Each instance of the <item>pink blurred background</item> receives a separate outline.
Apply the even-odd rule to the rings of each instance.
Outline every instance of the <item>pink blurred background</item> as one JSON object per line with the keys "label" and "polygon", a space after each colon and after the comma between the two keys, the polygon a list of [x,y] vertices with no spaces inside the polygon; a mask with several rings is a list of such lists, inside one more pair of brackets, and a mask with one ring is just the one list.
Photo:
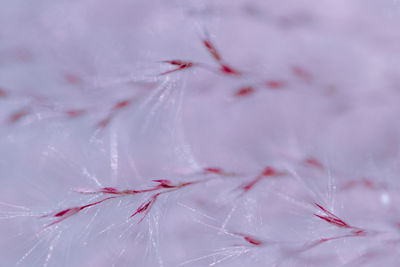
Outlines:
{"label": "pink blurred background", "polygon": [[[4,0],[0,7],[0,266],[357,266],[398,266],[400,237],[399,197],[400,149],[400,2],[393,0],[324,0],[320,1],[290,0],[283,1],[265,0],[203,1],[197,0],[36,1]],[[79,194],[72,189],[113,187],[121,189],[152,188],[154,179],[169,179],[173,184],[199,180],[203,182],[160,196],[142,222],[129,217],[151,194],[125,196],[87,209],[47,228],[52,219],[40,216],[100,200],[103,196]],[[268,166],[286,174],[261,180],[245,193],[241,185],[251,182]],[[318,203],[352,226],[340,227],[316,216],[325,214],[313,203]],[[178,66],[162,62],[166,60],[192,61],[195,66],[160,75]],[[218,62],[204,43],[209,40],[223,60]],[[209,166],[234,175],[203,172]],[[222,72],[222,63],[238,73]],[[255,237],[259,242],[249,242],[243,235]],[[354,229],[362,229],[366,234],[355,236]]]}

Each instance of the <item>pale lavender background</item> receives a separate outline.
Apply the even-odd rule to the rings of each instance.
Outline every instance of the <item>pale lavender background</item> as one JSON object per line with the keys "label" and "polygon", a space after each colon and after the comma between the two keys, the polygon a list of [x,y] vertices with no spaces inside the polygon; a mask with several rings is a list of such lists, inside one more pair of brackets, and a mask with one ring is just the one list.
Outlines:
{"label": "pale lavender background", "polygon": [[[0,266],[358,266],[399,266],[399,189],[400,157],[400,2],[393,0],[261,0],[177,1],[162,0],[68,1],[40,0],[36,1],[4,0],[0,2],[0,87],[9,94],[0,101]],[[240,173],[240,177],[222,178],[161,197],[142,224],[127,219],[146,197],[131,197],[89,209],[41,233],[47,222],[39,217],[45,213],[87,203],[90,198],[70,191],[77,187],[116,186],[120,188],[145,188],[154,179],[166,178],[175,181],[188,181],[206,166],[215,166]],[[340,235],[344,232],[316,218],[313,202],[321,203],[354,225],[380,232],[377,236],[330,241],[298,256],[288,256],[287,252],[319,238]],[[217,66],[200,41],[206,28],[226,62],[250,75],[237,77],[214,73],[198,68],[162,76],[157,75],[168,69],[160,60],[177,59],[199,61]],[[238,199],[233,189],[257,175],[267,164],[292,173],[288,177],[262,182],[246,195]],[[269,79],[283,79],[287,85],[279,90],[258,89],[253,95],[235,98],[234,92],[242,86]],[[136,101],[118,114],[104,131],[99,132],[95,126],[118,100],[135,97]],[[347,182],[364,176],[386,187],[374,190],[360,186],[346,192],[338,189]],[[224,233],[224,229],[253,235],[272,242],[262,247],[250,246],[240,238]],[[298,163],[309,155],[319,159],[327,168],[322,172]],[[89,108],[90,112],[76,119],[66,118],[61,111],[73,108]],[[301,66],[312,74],[312,82],[305,82],[291,72],[291,66]],[[7,124],[10,114],[26,107],[30,114],[14,125]],[[64,79],[67,74],[79,75],[81,81],[71,84]]]}

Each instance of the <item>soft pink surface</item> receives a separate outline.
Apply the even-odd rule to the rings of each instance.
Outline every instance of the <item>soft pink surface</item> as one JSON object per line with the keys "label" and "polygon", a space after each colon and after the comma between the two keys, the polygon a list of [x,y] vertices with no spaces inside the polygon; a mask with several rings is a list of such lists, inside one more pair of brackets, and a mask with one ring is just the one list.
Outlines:
{"label": "soft pink surface", "polygon": [[34,1],[4,0],[0,5],[0,266],[167,266],[399,266],[400,224],[399,204],[400,182],[400,2],[393,0],[232,0],[207,1],[193,0],[79,0],[40,0]]}

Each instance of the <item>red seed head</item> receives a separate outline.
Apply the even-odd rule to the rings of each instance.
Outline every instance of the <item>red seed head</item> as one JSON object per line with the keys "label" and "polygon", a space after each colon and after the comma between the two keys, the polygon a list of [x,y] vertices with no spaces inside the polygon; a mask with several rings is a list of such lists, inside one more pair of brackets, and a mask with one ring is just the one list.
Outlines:
{"label": "red seed head", "polygon": [[170,61],[165,61],[163,62],[168,63],[172,65],[179,65],[177,66],[181,65],[185,65],[186,63],[186,62],[179,60],[168,60]]}
{"label": "red seed head", "polygon": [[156,182],[160,184],[159,186],[166,188],[170,188],[175,187],[171,185],[171,181],[169,180],[153,180],[153,182]]}
{"label": "red seed head", "polygon": [[352,228],[349,225],[342,220],[341,219],[329,216],[322,216],[315,214],[313,214],[317,217],[323,220],[324,220],[329,223],[338,227],[345,228]]}
{"label": "red seed head", "polygon": [[70,211],[71,211],[71,209],[67,209],[62,211],[61,211],[54,215],[54,217],[60,217],[64,215]]}
{"label": "red seed head", "polygon": [[211,173],[222,174],[223,172],[221,169],[217,168],[206,168],[205,167],[204,172],[209,173]]}
{"label": "red seed head", "polygon": [[244,239],[248,242],[254,245],[258,246],[263,244],[263,242],[261,241],[256,239],[256,238],[249,236],[245,236]]}
{"label": "red seed head", "polygon": [[363,236],[367,235],[367,232],[364,230],[355,230],[357,231],[353,231],[352,234],[354,234],[356,236]]}
{"label": "red seed head", "polygon": [[277,174],[277,172],[275,171],[276,170],[270,167],[266,167],[263,172],[262,175],[265,176],[272,176]]}
{"label": "red seed head", "polygon": [[271,81],[266,81],[265,84],[268,88],[274,89],[278,89],[283,87],[285,86],[285,82],[281,81],[273,80],[269,80]]}
{"label": "red seed head", "polygon": [[139,220],[139,223],[143,220],[148,213],[150,211],[147,209],[151,208],[151,207],[157,199],[157,197],[162,193],[157,193],[152,196],[151,199],[146,202],[142,203],[137,209],[134,214],[133,214],[129,217],[133,217],[138,214],[146,211],[145,215]]}
{"label": "red seed head", "polygon": [[6,97],[7,95],[6,91],[0,88],[0,97]]}
{"label": "red seed head", "polygon": [[173,61],[175,64],[172,65],[178,65],[178,67],[174,69],[161,73],[160,75],[164,75],[179,71],[193,67],[195,64],[196,63],[188,62],[183,62],[177,61]]}
{"label": "red seed head", "polygon": [[337,216],[320,205],[316,203],[314,203],[317,207],[323,211],[326,215],[323,216],[315,214],[313,215],[329,223],[338,227],[347,228],[355,228],[351,226]]}
{"label": "red seed head", "polygon": [[131,102],[131,100],[124,100],[122,101],[121,101],[117,103],[116,104],[114,107],[116,109],[120,109],[124,108],[130,104]]}
{"label": "red seed head", "polygon": [[307,158],[305,161],[306,164],[307,162],[307,164],[320,169],[323,170],[324,168],[323,164],[319,161],[314,158],[310,157],[311,158]]}
{"label": "red seed head", "polygon": [[119,191],[115,188],[110,187],[106,187],[102,189],[101,192],[105,193],[114,194],[118,193]]}
{"label": "red seed head", "polygon": [[247,87],[245,87],[238,90],[235,94],[235,96],[246,96],[251,94],[255,91],[253,87],[249,86]]}
{"label": "red seed head", "polygon": [[139,207],[138,208],[136,212],[136,213],[140,213],[146,210],[147,210],[151,203],[151,201],[148,201],[148,202],[144,204]]}
{"label": "red seed head", "polygon": [[224,64],[221,64],[221,68],[220,70],[224,73],[230,75],[241,75],[241,73],[240,72],[236,70],[231,67]]}
{"label": "red seed head", "polygon": [[210,54],[214,57],[215,60],[220,61],[221,61],[221,57],[217,51],[215,47],[211,42],[212,41],[206,40],[204,40],[203,43],[208,50]]}
{"label": "red seed head", "polygon": [[165,63],[168,63],[172,65],[181,66],[191,66],[195,63],[192,62],[179,60],[168,60],[164,61],[161,62]]}

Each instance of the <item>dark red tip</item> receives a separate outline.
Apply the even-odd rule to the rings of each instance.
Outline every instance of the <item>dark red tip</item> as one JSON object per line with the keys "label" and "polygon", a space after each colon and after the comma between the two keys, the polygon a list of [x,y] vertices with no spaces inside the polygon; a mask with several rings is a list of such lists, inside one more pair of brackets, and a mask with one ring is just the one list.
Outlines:
{"label": "dark red tip", "polygon": [[12,114],[11,115],[9,119],[10,124],[11,123],[15,123],[19,121],[24,117],[29,114],[28,113],[28,112],[24,110],[23,110],[16,112]]}
{"label": "dark red tip", "polygon": [[106,193],[115,194],[120,192],[115,188],[110,187],[106,187],[101,190],[103,193]]}
{"label": "dark red tip", "polygon": [[172,64],[170,65],[174,65],[179,66],[192,64],[191,62],[179,60],[165,60],[167,61],[163,61],[161,62]]}
{"label": "dark red tip", "polygon": [[70,211],[72,209],[68,209],[61,211],[54,215],[54,217],[60,217],[64,215]]}
{"label": "dark red tip", "polygon": [[254,237],[249,236],[245,236],[244,239],[248,242],[254,245],[258,246],[263,244],[263,242],[254,238]]}
{"label": "dark red tip", "polygon": [[320,169],[323,170],[324,168],[323,164],[319,161],[314,158],[308,158],[305,160],[305,164],[306,162],[307,164]]}
{"label": "dark red tip", "polygon": [[153,182],[155,182],[159,183],[161,187],[168,188],[170,188],[175,187],[171,185],[171,181],[162,179],[160,180],[153,180]]}
{"label": "dark red tip", "polygon": [[179,62],[182,64],[172,64],[174,65],[178,65],[178,67],[174,69],[170,70],[160,74],[160,75],[164,75],[168,74],[182,70],[190,68],[194,66],[196,64],[189,62]]}
{"label": "dark red tip", "polygon": [[358,231],[353,231],[352,234],[354,234],[356,236],[363,236],[367,235],[367,232],[364,230],[356,230]]}
{"label": "dark red tip", "polygon": [[204,40],[203,43],[208,50],[210,54],[214,57],[215,60],[220,61],[221,61],[221,57],[217,51],[214,45],[208,40]]}
{"label": "dark red tip", "polygon": [[207,173],[211,173],[222,174],[223,172],[221,169],[217,168],[206,168],[203,170]]}
{"label": "dark red tip", "polygon": [[117,109],[121,109],[127,107],[131,102],[131,100],[124,100],[119,102],[115,105],[115,107],[113,108]]}
{"label": "dark red tip", "polygon": [[275,171],[276,170],[270,167],[266,167],[263,172],[262,175],[265,176],[272,176],[277,174],[277,172]]}
{"label": "dark red tip", "polygon": [[229,66],[222,64],[221,63],[221,68],[220,70],[224,73],[230,75],[240,75],[242,74],[238,71]]}

